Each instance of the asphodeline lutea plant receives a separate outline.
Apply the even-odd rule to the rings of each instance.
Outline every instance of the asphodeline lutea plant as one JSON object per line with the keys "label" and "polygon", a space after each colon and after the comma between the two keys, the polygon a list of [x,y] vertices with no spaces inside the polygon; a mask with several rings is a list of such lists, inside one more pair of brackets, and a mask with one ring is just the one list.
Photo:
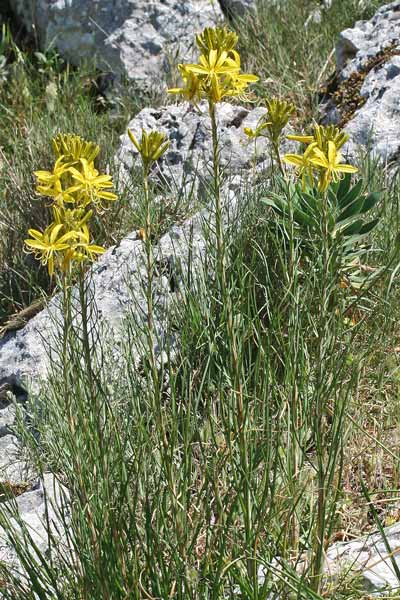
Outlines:
{"label": "asphodeline lutea plant", "polygon": [[56,159],[52,171],[39,170],[34,173],[37,180],[36,192],[40,195],[52,199],[51,207],[54,219],[43,232],[30,228],[28,232],[30,238],[25,240],[26,250],[34,255],[48,270],[51,277],[56,269],[64,273],[70,272],[73,264],[91,261],[104,252],[104,248],[92,243],[88,223],[95,210],[102,212],[109,202],[115,201],[118,197],[110,190],[113,186],[111,175],[100,174],[93,164],[100,150],[96,144],[84,140],[78,136],[69,134],[59,134],[52,142]]}
{"label": "asphodeline lutea plant", "polygon": [[294,104],[286,100],[273,97],[266,100],[266,112],[259,120],[255,129],[245,127],[244,132],[249,139],[254,140],[255,144],[259,137],[265,137],[269,139],[272,147],[275,159],[282,173],[283,171],[279,148],[282,135],[285,128],[296,110]]}
{"label": "asphodeline lutea plant", "polygon": [[219,148],[216,111],[216,105],[226,97],[235,97],[249,100],[249,95],[247,91],[249,84],[257,82],[259,78],[252,74],[242,73],[240,56],[236,49],[238,41],[238,36],[226,28],[206,28],[202,33],[196,36],[196,41],[200,54],[198,63],[180,64],[179,68],[184,86],[167,90],[173,94],[179,94],[196,105],[203,99],[208,100],[208,109],[211,121],[213,154],[213,174],[215,209],[217,256],[217,274],[222,287],[225,287],[224,245],[223,240],[221,210]]}
{"label": "asphodeline lutea plant", "polygon": [[[224,98],[237,98],[249,101],[248,85],[259,81],[256,75],[241,72],[241,60],[236,48],[239,36],[225,28],[206,28],[196,39],[200,54],[198,63],[179,65],[183,81],[183,87],[170,89],[170,93],[179,94],[198,106],[200,100],[206,99],[211,123],[212,143],[213,191],[216,248],[215,257],[216,282],[221,310],[221,325],[225,330],[226,336],[231,342],[230,360],[226,367],[230,374],[232,389],[236,391],[231,397],[233,418],[238,435],[243,472],[247,472],[248,458],[248,436],[241,364],[241,349],[237,343],[237,334],[235,330],[235,310],[229,287],[227,263],[227,250],[223,228],[221,186],[220,154],[216,107]],[[255,563],[249,560],[247,564],[249,575],[253,573]],[[243,517],[246,521],[246,530],[250,533],[249,512]],[[245,483],[244,495],[249,498],[252,493]],[[252,544],[249,533],[248,546]]]}
{"label": "asphodeline lutea plant", "polygon": [[346,173],[351,174],[355,173],[359,170],[354,166],[343,162],[342,155],[340,150],[348,139],[349,135],[333,125],[326,127],[316,124],[314,124],[314,135],[287,135],[288,139],[300,142],[306,145],[305,151],[301,154],[285,154],[283,160],[287,163],[295,166],[304,190],[309,183],[313,187],[316,179],[318,184],[318,190],[321,192],[326,192],[331,182],[338,182]]}

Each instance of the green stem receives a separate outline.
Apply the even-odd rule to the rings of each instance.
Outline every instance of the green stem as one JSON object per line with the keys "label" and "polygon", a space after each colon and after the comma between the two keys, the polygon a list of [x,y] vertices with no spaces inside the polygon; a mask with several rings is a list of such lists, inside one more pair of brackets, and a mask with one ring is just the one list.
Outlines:
{"label": "green stem", "polygon": [[[237,342],[237,334],[234,323],[235,312],[232,295],[228,289],[226,267],[226,250],[223,227],[221,193],[220,158],[218,132],[216,116],[216,107],[213,101],[209,99],[209,108],[212,130],[213,167],[216,239],[217,251],[217,276],[221,294],[222,308],[225,314],[227,338],[230,342],[230,360],[231,378],[235,400],[234,418],[237,426],[239,445],[239,453],[242,473],[244,474],[242,483],[244,495],[244,518],[247,550],[255,545],[252,538],[252,508],[249,469],[249,462],[247,436],[247,419],[244,408],[243,387],[241,375],[241,361],[240,352]],[[247,573],[250,580],[254,582],[257,577],[257,564],[252,555],[247,561]]]}
{"label": "green stem", "polygon": [[272,144],[277,164],[281,174],[285,179],[286,175],[283,166],[280,154],[279,146],[279,142],[274,140],[273,139]]}
{"label": "green stem", "polygon": [[213,101],[209,99],[209,112],[211,121],[212,131],[213,170],[214,197],[215,205],[215,219],[216,233],[217,255],[217,275],[223,297],[226,292],[226,273],[225,248],[223,234],[222,212],[221,195],[220,168],[220,162],[219,145],[216,115],[216,107]]}
{"label": "green stem", "polygon": [[317,485],[318,485],[312,568],[311,571],[312,575],[311,586],[315,592],[319,593],[321,587],[323,571],[323,563],[326,529],[326,523],[327,505],[329,498],[326,481],[329,467],[327,460],[329,442],[326,407],[326,399],[323,393],[325,375],[323,367],[326,361],[326,351],[325,347],[326,341],[329,337],[329,312],[333,309],[330,304],[331,294],[331,247],[329,229],[329,209],[327,192],[322,197],[321,231],[322,245],[322,270],[320,311],[321,309],[317,360],[319,365],[318,382],[319,391],[316,403],[316,425],[315,429],[317,464]]}
{"label": "green stem", "polygon": [[85,283],[85,276],[82,264],[79,270],[79,295],[81,319],[82,336],[82,340],[86,373],[88,378],[90,398],[94,409],[96,402],[96,388],[95,375],[93,369],[92,349],[90,340],[89,329],[88,304],[88,300],[86,296]]}
{"label": "green stem", "polygon": [[144,237],[146,260],[147,281],[146,288],[147,320],[147,326],[146,330],[147,336],[148,348],[154,388],[156,392],[158,385],[158,373],[154,348],[154,317],[153,294],[154,270],[154,261],[152,241],[151,206],[149,187],[149,172],[145,166],[143,179],[145,208],[145,218]]}

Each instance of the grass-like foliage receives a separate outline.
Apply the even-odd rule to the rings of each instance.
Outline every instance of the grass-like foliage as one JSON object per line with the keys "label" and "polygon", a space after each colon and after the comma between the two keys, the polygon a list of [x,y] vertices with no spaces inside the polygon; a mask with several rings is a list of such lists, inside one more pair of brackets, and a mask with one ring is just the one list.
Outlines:
{"label": "grass-like foliage", "polygon": [[[33,230],[27,244],[57,282],[63,308],[59,341],[53,348],[49,378],[20,414],[18,430],[30,461],[40,474],[52,471],[58,484],[58,499],[48,506],[48,551],[42,553],[17,515],[15,503],[0,504],[0,521],[20,561],[15,567],[0,564],[1,594],[8,600],[81,600],[175,599],[179,600],[364,598],[357,581],[337,575],[332,582],[323,572],[328,544],[381,522],[374,500],[388,504],[399,483],[398,442],[393,442],[398,392],[397,341],[399,193],[398,178],[367,157],[357,166],[345,162],[342,151],[347,135],[336,128],[314,127],[314,134],[289,136],[302,145],[299,154],[279,152],[287,124],[298,113],[291,101],[268,96],[265,116],[255,128],[242,133],[253,141],[264,135],[269,141],[273,163],[271,172],[243,182],[234,202],[225,192],[227,174],[221,171],[217,113],[220,100],[233,97],[250,99],[249,84],[259,85],[256,75],[242,74],[237,35],[225,29],[206,29],[197,39],[199,62],[179,66],[183,85],[172,89],[198,106],[200,98],[207,100],[213,154],[207,218],[203,221],[204,253],[189,253],[176,276],[179,286],[170,302],[161,337],[155,321],[157,223],[153,222],[155,200],[150,169],[169,148],[163,133],[144,131],[139,139],[128,132],[141,163],[141,205],[139,222],[146,278],[131,283],[141,289],[146,319],[134,318],[143,303],[127,316],[117,346],[107,344],[108,333],[98,319],[87,262],[102,250],[88,232],[88,221],[105,201],[113,206],[98,219],[106,218],[120,202],[110,190],[111,175],[100,175],[94,164],[99,148],[73,135],[55,137],[56,163],[51,171],[36,171],[39,193],[51,198],[54,223],[44,230]],[[384,474],[377,475],[377,460],[387,460]]]}

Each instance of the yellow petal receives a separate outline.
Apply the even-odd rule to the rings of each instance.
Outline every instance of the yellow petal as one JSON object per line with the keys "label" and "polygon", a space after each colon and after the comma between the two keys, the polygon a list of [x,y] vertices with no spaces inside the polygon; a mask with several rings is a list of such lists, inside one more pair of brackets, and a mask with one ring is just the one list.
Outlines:
{"label": "yellow petal", "polygon": [[283,156],[283,160],[288,163],[300,167],[304,166],[304,157],[299,155],[293,154],[287,154]]}
{"label": "yellow petal", "polygon": [[355,167],[351,165],[345,164],[340,164],[335,167],[335,171],[346,173],[354,173],[358,172],[358,168]]}
{"label": "yellow petal", "polygon": [[46,250],[48,249],[48,245],[36,240],[27,239],[26,241],[25,239],[25,244],[30,247],[39,250]]}
{"label": "yellow petal", "polygon": [[57,224],[51,229],[50,236],[50,243],[53,244],[57,238],[58,235],[60,231],[63,227],[63,224]]}
{"label": "yellow petal", "polygon": [[300,142],[300,143],[309,144],[313,142],[314,141],[314,137],[313,136],[299,135],[286,135],[287,139]]}
{"label": "yellow petal", "polygon": [[141,149],[139,144],[134,135],[132,131],[128,128],[128,135],[130,139],[139,153],[140,153]]}

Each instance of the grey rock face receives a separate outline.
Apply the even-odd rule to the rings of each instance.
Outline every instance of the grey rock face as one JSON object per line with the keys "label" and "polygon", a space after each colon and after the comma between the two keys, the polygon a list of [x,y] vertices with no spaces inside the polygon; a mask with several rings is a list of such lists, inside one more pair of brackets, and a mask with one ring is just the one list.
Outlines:
{"label": "grey rock face", "polygon": [[[373,154],[386,162],[396,161],[399,157],[400,145],[400,106],[399,102],[400,84],[400,2],[396,1],[379,9],[370,21],[360,21],[352,28],[342,32],[336,49],[337,69],[337,84],[341,90],[359,105],[358,109],[347,114],[346,130],[350,135],[350,141],[347,146],[347,150],[350,155],[356,155],[358,146],[369,149]],[[341,123],[346,105],[337,105],[332,98],[322,109],[324,123]]]}
{"label": "grey rock face", "polygon": [[[42,480],[29,490],[16,498],[16,508],[20,519],[31,537],[32,542],[41,553],[45,554],[49,546],[49,538],[48,525],[49,523],[52,536],[58,538],[63,531],[63,527],[59,514],[65,510],[65,490],[62,489],[52,474],[45,474]],[[14,547],[7,535],[6,531],[0,527],[0,561],[13,568],[18,568],[21,574],[21,565]],[[12,508],[10,514],[14,535],[22,533],[21,527],[11,515],[15,514]],[[36,552],[32,548],[32,553]]]}
{"label": "grey rock face", "polygon": [[249,11],[255,11],[257,7],[257,3],[256,0],[220,0],[221,7],[226,13],[234,18],[237,17],[242,17]]}
{"label": "grey rock face", "polygon": [[[0,504],[2,515],[6,514],[12,525],[14,533],[18,535],[22,533],[20,522],[27,527],[32,541],[43,554],[48,548],[49,539],[47,531],[47,523],[49,523],[53,534],[57,532],[62,535],[63,525],[60,520],[61,488],[52,474],[45,474],[41,480],[28,463],[24,459],[20,442],[13,430],[16,412],[16,408],[9,395],[4,397],[1,402],[0,413],[0,483],[14,498],[16,502],[5,502],[2,486],[0,490]],[[0,562],[16,568],[21,569],[16,550],[4,529],[0,526]],[[17,512],[21,521],[16,520]]]}
{"label": "grey rock face", "polygon": [[394,560],[400,569],[400,523],[396,524],[385,529],[385,533],[393,558],[390,557],[382,535],[378,533],[349,542],[340,542],[330,547],[327,551],[325,569],[326,573],[335,578],[349,575],[358,576],[361,580],[364,590],[374,596],[379,596],[399,590],[400,582],[396,575],[392,560]]}
{"label": "grey rock face", "polygon": [[169,69],[170,62],[176,62],[174,57],[179,56],[179,62],[191,59],[194,35],[207,26],[212,26],[223,17],[218,1],[202,0],[14,0],[10,4],[29,30],[33,30],[38,37],[42,48],[55,46],[64,57],[74,64],[87,60],[97,59],[98,65],[119,75],[122,74],[137,82],[160,83]]}
{"label": "grey rock face", "polygon": [[[174,190],[190,189],[196,180],[199,184],[200,194],[207,187],[206,182],[210,180],[210,167],[212,155],[211,136],[211,125],[205,102],[200,103],[200,112],[190,104],[185,102],[174,106],[169,106],[161,109],[145,108],[127,125],[136,136],[140,137],[142,128],[148,131],[155,129],[166,134],[170,142],[170,147],[154,171],[154,177]],[[222,102],[217,106],[217,116],[220,139],[221,161],[223,167],[236,174],[247,171],[254,163],[254,143],[249,143],[243,131],[244,127],[255,128],[259,120],[266,112],[264,108],[257,108],[250,111],[243,107]],[[133,166],[137,152],[127,134],[121,137],[121,146],[116,159],[121,165],[123,174],[127,175]],[[257,141],[257,159],[260,168],[267,166],[270,162],[267,140],[263,138]]]}

